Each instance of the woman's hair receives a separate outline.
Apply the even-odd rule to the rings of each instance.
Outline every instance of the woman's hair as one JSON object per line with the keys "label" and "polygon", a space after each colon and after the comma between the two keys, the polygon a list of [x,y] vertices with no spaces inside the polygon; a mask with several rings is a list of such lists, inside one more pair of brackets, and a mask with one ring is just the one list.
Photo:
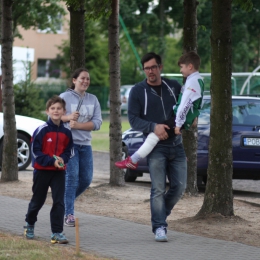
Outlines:
{"label": "woman's hair", "polygon": [[[76,69],[73,73],[71,77],[71,79],[77,79],[79,76],[81,72],[89,72],[87,69],[83,68],[79,68],[77,69]],[[71,89],[75,89],[75,85],[72,81],[71,88]]]}

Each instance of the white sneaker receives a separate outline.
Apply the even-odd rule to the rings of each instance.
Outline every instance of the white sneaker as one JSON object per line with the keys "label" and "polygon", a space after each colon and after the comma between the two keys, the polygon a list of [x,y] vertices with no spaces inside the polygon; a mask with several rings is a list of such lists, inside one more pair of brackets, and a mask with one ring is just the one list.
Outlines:
{"label": "white sneaker", "polygon": [[155,234],[155,241],[160,242],[167,242],[168,240],[166,234],[166,228],[162,226],[162,227],[156,229]]}

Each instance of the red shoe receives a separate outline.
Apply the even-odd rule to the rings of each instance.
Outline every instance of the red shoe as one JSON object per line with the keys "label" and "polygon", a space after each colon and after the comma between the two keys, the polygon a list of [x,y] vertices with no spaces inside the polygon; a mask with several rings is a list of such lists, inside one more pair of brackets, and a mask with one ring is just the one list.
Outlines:
{"label": "red shoe", "polygon": [[138,165],[138,163],[133,163],[129,155],[125,160],[121,161],[115,163],[115,167],[116,166],[119,168],[123,169],[127,168],[132,169],[136,169]]}

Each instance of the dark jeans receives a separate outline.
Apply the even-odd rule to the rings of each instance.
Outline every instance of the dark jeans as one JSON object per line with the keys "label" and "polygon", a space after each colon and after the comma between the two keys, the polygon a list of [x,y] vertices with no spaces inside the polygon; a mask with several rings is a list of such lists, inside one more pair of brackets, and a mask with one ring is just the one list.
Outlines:
{"label": "dark jeans", "polygon": [[[170,147],[159,145],[156,146],[151,153],[147,157],[152,185],[151,186],[150,202],[151,208],[151,212],[152,230],[154,233],[156,229],[162,226],[167,227],[166,217],[170,215],[171,211],[175,205],[179,200],[184,192],[186,188],[187,170],[187,162],[185,152],[181,141],[181,137],[177,136],[175,140],[177,141]],[[169,188],[170,189],[166,190],[166,177],[168,177],[169,183]]]}
{"label": "dark jeans", "polygon": [[65,171],[54,171],[36,170],[33,177],[33,188],[32,186],[33,195],[28,207],[28,212],[27,212],[25,220],[28,224],[33,225],[37,220],[37,216],[39,211],[42,207],[46,199],[49,187],[51,187],[53,203],[50,213],[50,217],[51,227],[52,233],[59,233],[63,232],[63,225],[65,208],[64,205],[65,181]]}

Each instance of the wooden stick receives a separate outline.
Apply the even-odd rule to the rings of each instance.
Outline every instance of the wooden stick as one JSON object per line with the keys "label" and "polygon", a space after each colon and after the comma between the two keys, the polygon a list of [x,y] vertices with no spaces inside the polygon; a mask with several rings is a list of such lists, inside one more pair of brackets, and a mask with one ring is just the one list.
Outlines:
{"label": "wooden stick", "polygon": [[80,246],[79,231],[79,223],[78,218],[75,218],[75,229],[76,245],[76,254],[78,255],[80,251]]}

